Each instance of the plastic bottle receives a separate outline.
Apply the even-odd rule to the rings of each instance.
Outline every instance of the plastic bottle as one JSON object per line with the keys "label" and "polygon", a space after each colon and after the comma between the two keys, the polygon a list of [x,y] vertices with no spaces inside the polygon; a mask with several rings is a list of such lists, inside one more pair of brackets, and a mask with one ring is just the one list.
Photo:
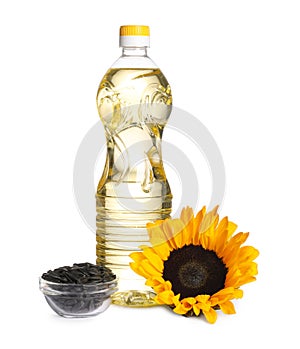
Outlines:
{"label": "plastic bottle", "polygon": [[129,25],[120,27],[120,46],[122,50],[122,55],[107,72],[100,83],[97,95],[97,108],[105,129],[107,146],[107,156],[104,170],[98,186],[96,196],[97,218],[97,263],[102,264],[112,269],[119,278],[119,291],[113,297],[113,303],[130,306],[149,306],[154,304],[151,289],[144,285],[145,281],[131,270],[129,265],[131,252],[139,251],[139,246],[150,243],[146,228],[147,222],[170,217],[172,202],[172,194],[165,173],[162,160],[161,143],[163,131],[171,112],[172,99],[170,87],[165,77],[156,65],[147,55],[147,49],[149,45],[149,27],[143,26]]}

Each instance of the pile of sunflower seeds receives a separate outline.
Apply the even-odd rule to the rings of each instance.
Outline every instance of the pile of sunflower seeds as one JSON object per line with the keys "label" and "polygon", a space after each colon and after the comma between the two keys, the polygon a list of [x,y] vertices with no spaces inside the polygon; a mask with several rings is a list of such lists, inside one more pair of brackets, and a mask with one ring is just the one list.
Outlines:
{"label": "pile of sunflower seeds", "polygon": [[65,266],[50,270],[42,275],[42,279],[52,282],[66,284],[87,284],[104,283],[109,282],[115,279],[116,277],[111,270],[104,266],[91,264],[92,263],[74,263],[73,266]]}
{"label": "pile of sunflower seeds", "polygon": [[116,279],[116,277],[111,270],[104,266],[100,266],[89,263],[76,263],[71,266],[60,267],[54,270],[50,270],[42,275],[42,279],[55,283],[56,284],[51,284],[51,288],[55,292],[52,294],[48,294],[46,297],[47,302],[55,304],[55,306],[60,308],[64,313],[73,314],[85,314],[90,313],[99,308],[102,304],[104,300],[108,298],[113,291],[113,288],[116,287],[116,282],[112,282]]}

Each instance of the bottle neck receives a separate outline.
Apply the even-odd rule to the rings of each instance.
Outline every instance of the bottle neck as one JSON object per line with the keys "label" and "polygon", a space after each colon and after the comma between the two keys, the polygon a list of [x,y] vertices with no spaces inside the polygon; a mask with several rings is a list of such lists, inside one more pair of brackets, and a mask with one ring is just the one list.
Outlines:
{"label": "bottle neck", "polygon": [[122,57],[147,57],[147,47],[122,47]]}
{"label": "bottle neck", "polygon": [[122,55],[115,61],[111,67],[115,69],[118,68],[157,68],[157,66],[151,59],[147,54],[147,47],[145,46],[138,46],[140,47],[135,46],[127,47],[121,46],[122,48]]}

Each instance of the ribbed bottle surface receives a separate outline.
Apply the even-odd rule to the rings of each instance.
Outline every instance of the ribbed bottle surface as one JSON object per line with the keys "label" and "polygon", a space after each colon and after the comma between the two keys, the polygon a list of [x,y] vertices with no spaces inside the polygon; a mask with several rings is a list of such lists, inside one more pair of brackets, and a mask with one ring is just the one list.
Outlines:
{"label": "ribbed bottle surface", "polygon": [[171,111],[171,92],[167,81],[159,69],[123,69],[110,69],[100,83],[97,95],[97,101],[98,111],[105,128],[107,143],[107,155],[105,167],[97,189],[96,199],[97,215],[97,263],[106,265],[114,271],[119,279],[119,292],[114,298],[115,303],[134,306],[145,306],[153,304],[148,289],[144,284],[146,282],[131,270],[129,264],[131,260],[129,254],[135,251],[139,251],[139,246],[149,244],[149,238],[146,228],[147,223],[160,219],[164,219],[170,216],[172,195],[164,170],[161,151],[161,139],[163,130]]}

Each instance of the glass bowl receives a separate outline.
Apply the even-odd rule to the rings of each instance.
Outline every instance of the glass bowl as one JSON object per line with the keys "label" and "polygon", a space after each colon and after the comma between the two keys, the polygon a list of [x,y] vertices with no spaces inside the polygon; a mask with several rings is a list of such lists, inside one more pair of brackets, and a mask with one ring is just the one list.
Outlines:
{"label": "glass bowl", "polygon": [[97,315],[103,312],[107,309],[111,302],[110,296],[117,291],[117,279],[107,282],[88,284],[57,283],[48,281],[40,277],[39,284],[40,289],[44,295],[46,300],[51,308],[59,315],[61,316],[70,318],[89,317]]}

